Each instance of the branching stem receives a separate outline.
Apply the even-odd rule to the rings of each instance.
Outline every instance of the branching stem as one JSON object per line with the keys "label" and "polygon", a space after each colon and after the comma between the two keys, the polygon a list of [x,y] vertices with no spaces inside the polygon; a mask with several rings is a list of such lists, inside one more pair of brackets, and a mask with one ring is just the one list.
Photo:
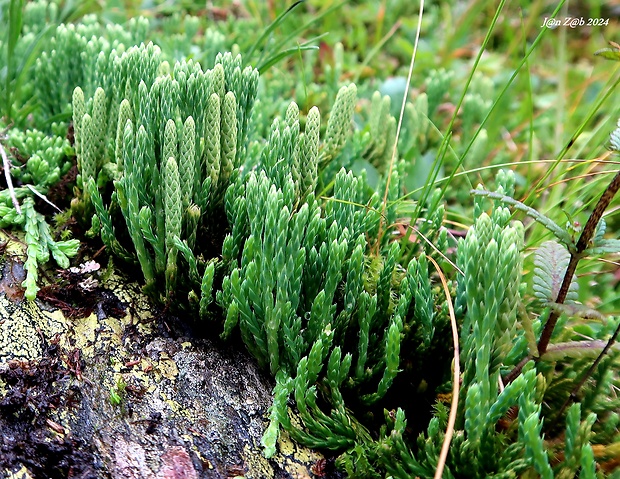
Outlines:
{"label": "branching stem", "polygon": [[[598,224],[604,212],[620,188],[620,170],[619,170],[603,193],[585,225],[573,251],[570,252],[571,256],[562,284],[555,303],[563,304],[566,299],[573,276],[576,270],[577,265],[595,233]],[[540,357],[546,352],[556,324],[561,313],[555,308],[551,313],[542,331],[538,344],[538,356]],[[531,357],[525,357],[505,378],[506,384],[515,379],[520,373],[523,367]],[[612,341],[610,342],[593,365],[594,368],[610,346]],[[593,369],[591,368],[578,385],[577,391]]]}
{"label": "branching stem", "polygon": [[557,418],[562,417],[563,413],[571,401],[574,401],[578,393],[581,388],[592,374],[607,353],[613,345],[617,338],[620,331],[620,323],[599,355],[577,384],[575,385],[570,394],[562,406]]}
{"label": "branching stem", "polygon": [[[578,263],[595,233],[598,224],[604,212],[614,197],[620,187],[620,169],[609,185],[603,193],[596,206],[589,218],[577,242],[575,251],[571,253],[571,257],[557,298],[555,302],[560,304],[564,303],[569,290],[570,285]],[[538,345],[539,356],[542,356],[546,351],[554,329],[560,314],[559,312],[554,310],[546,323],[541,335]]]}

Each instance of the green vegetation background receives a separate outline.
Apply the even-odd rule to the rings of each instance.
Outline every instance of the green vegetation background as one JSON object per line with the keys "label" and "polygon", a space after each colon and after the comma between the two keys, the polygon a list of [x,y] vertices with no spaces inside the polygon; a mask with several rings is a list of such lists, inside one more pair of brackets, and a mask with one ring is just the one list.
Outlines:
{"label": "green vegetation background", "polygon": [[[332,287],[340,318],[348,316],[348,294],[364,305],[373,294],[385,294],[385,336],[366,378],[362,359],[349,381],[350,354],[366,354],[351,343],[369,332],[345,329],[334,345],[330,329],[316,329],[304,351],[269,333],[276,325],[266,324],[266,344],[253,347],[241,325],[241,336],[262,365],[279,378],[265,442],[268,453],[281,426],[300,440],[339,454],[338,462],[352,477],[433,476],[449,419],[449,403],[439,401],[454,385],[450,376],[450,320],[441,281],[422,253],[429,254],[445,272],[461,330],[462,397],[445,477],[596,477],[614,473],[619,460],[616,348],[600,362],[593,362],[616,329],[620,312],[619,268],[616,242],[619,201],[612,198],[584,255],[578,250],[580,236],[603,192],[609,191],[619,167],[617,130],[609,140],[620,114],[617,98],[618,64],[612,60],[620,48],[607,43],[617,39],[619,4],[484,1],[427,2],[418,32],[418,4],[409,1],[65,2],[53,8],[37,2],[22,11],[21,1],[1,1],[2,22],[9,26],[1,38],[2,124],[6,127],[17,199],[22,201],[26,219],[17,215],[7,188],[0,192],[0,226],[20,226],[29,245],[27,297],[36,295],[38,265],[46,262],[44,249],[35,246],[44,241],[57,264],[65,269],[79,246],[66,227],[50,229],[26,184],[67,209],[55,186],[69,173],[74,157],[71,142],[65,138],[69,121],[75,119],[76,85],[87,93],[84,108],[96,119],[97,49],[79,57],[90,66],[85,74],[68,55],[54,57],[48,39],[55,37],[57,51],[67,48],[55,27],[59,23],[83,20],[86,31],[132,45],[148,39],[159,45],[170,68],[191,58],[209,70],[228,61],[216,58],[217,52],[241,52],[244,65],[255,67],[261,73],[250,127],[246,172],[255,166],[267,176],[249,182],[230,176],[230,196],[249,197],[251,188],[280,188],[279,206],[289,205],[294,225],[304,199],[297,185],[287,194],[287,173],[277,164],[274,117],[309,136],[314,105],[321,113],[321,156],[293,134],[291,141],[318,162],[318,173],[308,172],[309,188],[321,204],[308,200],[308,210],[339,221],[339,234],[323,232],[331,256],[346,250],[345,236],[364,258],[364,292],[339,279]],[[249,273],[250,252],[234,267],[248,232],[234,229],[235,219],[244,217],[243,207],[225,201],[233,239],[224,243],[224,264],[194,254],[190,235],[166,228],[165,249],[179,251],[204,297],[224,288],[210,307],[211,299],[199,302],[201,316],[238,315],[243,292],[234,284]],[[81,166],[77,182],[78,201],[71,211],[88,228],[93,209],[87,197],[97,198],[97,186],[108,193],[115,178],[120,208],[126,220],[132,204],[123,206],[122,152],[134,143],[121,121],[109,120],[118,166],[97,166],[94,177]],[[125,250],[131,239],[145,272],[138,243],[129,219],[125,239],[122,226],[114,222],[121,244],[107,241],[104,199],[93,200],[103,241],[121,259],[133,259]],[[552,304],[571,254],[580,261],[571,299],[578,306]],[[558,321],[546,361],[518,365],[524,351],[533,356],[547,317]],[[418,42],[398,147],[399,162],[391,161],[393,140],[419,32]],[[309,408],[303,415],[305,428],[289,424],[285,407],[290,397],[298,408]],[[164,288],[152,297],[169,302],[177,274],[166,267]],[[367,246],[352,235],[362,224],[376,227],[376,238],[369,233]],[[492,203],[473,198],[470,189],[500,190]],[[426,304],[443,349],[423,327]],[[556,11],[555,18],[578,22],[549,30],[542,25]],[[424,353],[401,352],[402,344],[425,344]],[[165,176],[178,178],[177,166],[162,159]],[[223,210],[225,186],[223,181],[212,203]],[[419,400],[401,404],[397,395],[419,393]],[[488,291],[499,284],[495,314]],[[355,82],[358,100],[340,88]],[[329,120],[343,114],[340,134]],[[489,247],[491,237],[500,246],[496,257]],[[522,371],[498,389],[498,380]],[[336,175],[342,166],[358,176]],[[386,234],[401,240],[397,251]],[[349,265],[356,252],[341,253]],[[379,210],[391,220],[370,217]],[[436,244],[430,248],[421,238],[426,235]],[[145,15],[150,23],[127,19]],[[472,312],[484,302],[479,319]],[[226,321],[224,328],[230,334],[234,323]],[[332,266],[324,270],[328,285]]]}

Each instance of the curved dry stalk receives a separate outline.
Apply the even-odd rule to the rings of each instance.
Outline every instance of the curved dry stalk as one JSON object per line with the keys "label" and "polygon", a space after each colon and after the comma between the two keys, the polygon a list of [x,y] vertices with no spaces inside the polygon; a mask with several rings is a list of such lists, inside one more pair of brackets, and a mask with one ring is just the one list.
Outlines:
{"label": "curved dry stalk", "polygon": [[549,185],[544,188],[548,189],[561,184],[568,183],[568,182],[580,179],[589,179],[593,177],[601,175],[613,174],[616,172],[609,170],[604,171],[599,171],[589,172],[581,175],[573,176],[569,178],[564,178],[555,182],[549,184]]}
{"label": "curved dry stalk", "polygon": [[[429,239],[410,223],[406,225],[406,230],[410,230],[418,235],[437,253],[453,267],[456,271],[462,275],[464,275],[463,271],[449,258],[434,245],[430,239]],[[332,201],[367,209],[368,210],[379,214],[382,220],[387,220],[385,214],[367,205],[346,200],[323,196],[321,196],[321,200]]]}
{"label": "curved dry stalk", "polygon": [[451,407],[446,431],[435,474],[433,479],[441,479],[445,465],[452,437],[453,437],[459,399],[460,383],[460,363],[459,340],[458,330],[453,306],[449,290],[447,281],[442,271],[437,263],[432,257],[427,255],[430,262],[432,262],[438,273],[445,293],[448,306],[453,338],[454,352],[454,366],[452,398]]}
{"label": "curved dry stalk", "polygon": [[417,234],[424,239],[425,242],[436,252],[450,264],[454,267],[456,271],[462,275],[464,275],[463,271],[452,261],[442,252],[423,234],[416,228],[410,225],[409,223],[408,228],[410,228]]}
{"label": "curved dry stalk", "polygon": [[18,214],[21,214],[21,209],[19,203],[15,194],[11,178],[10,171],[11,166],[3,146],[0,142],[0,154],[2,158],[5,177],[9,192],[14,206]]}
{"label": "curved dry stalk", "polygon": [[28,184],[24,185],[37,196],[57,210],[58,212],[62,212],[62,210],[48,199],[48,198],[37,190],[36,189],[33,185]]}

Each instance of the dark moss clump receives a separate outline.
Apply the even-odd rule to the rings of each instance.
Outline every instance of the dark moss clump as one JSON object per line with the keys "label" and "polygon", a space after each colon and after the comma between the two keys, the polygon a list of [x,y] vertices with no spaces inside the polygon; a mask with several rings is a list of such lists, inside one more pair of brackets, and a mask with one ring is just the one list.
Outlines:
{"label": "dark moss clump", "polygon": [[79,356],[67,357],[64,365],[61,350],[55,343],[48,347],[45,357],[39,361],[12,361],[0,371],[0,379],[5,385],[0,397],[0,470],[18,471],[24,465],[35,479],[52,477],[61,478],[85,478],[96,477],[94,466],[97,462],[89,445],[75,439],[55,420],[54,411],[71,404],[79,404],[81,400],[81,392],[79,387],[71,381],[72,375],[79,374],[81,367]]}

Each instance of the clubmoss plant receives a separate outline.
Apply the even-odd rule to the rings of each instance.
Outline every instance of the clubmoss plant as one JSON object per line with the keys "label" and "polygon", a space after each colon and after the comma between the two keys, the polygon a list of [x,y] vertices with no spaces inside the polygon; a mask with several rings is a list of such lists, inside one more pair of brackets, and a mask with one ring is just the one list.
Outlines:
{"label": "clubmoss plant", "polygon": [[26,259],[24,266],[27,272],[26,278],[22,285],[25,289],[25,297],[30,300],[34,300],[39,289],[38,280],[38,266],[47,263],[51,255],[60,268],[69,268],[69,258],[76,255],[80,244],[79,239],[54,241],[48,224],[43,216],[34,209],[34,202],[31,196],[27,196],[23,201],[21,213],[17,215],[13,205],[0,205],[0,224],[1,228],[20,226],[25,231]]}
{"label": "clubmoss plant", "polygon": [[[27,246],[25,267],[27,274],[24,284],[26,299],[34,300],[39,287],[37,283],[39,266],[47,263],[51,256],[59,267],[65,268],[69,266],[69,258],[77,255],[79,240],[68,240],[56,241],[49,225],[43,216],[34,209],[34,198],[44,198],[50,187],[55,185],[72,167],[67,155],[72,152],[68,141],[58,136],[49,137],[37,130],[30,130],[24,133],[12,130],[8,136],[7,144],[9,151],[14,153],[9,161],[9,157],[2,146],[2,155],[14,188],[0,191],[0,227],[5,228],[9,227],[23,229],[25,233],[25,241]],[[21,205],[20,211],[15,207],[14,200]]]}
{"label": "clubmoss plant", "polygon": [[[226,189],[238,167],[247,139],[246,128],[257,85],[258,73],[250,67],[241,70],[241,59],[228,54],[219,55],[212,70],[203,71],[200,65],[192,62],[176,63],[171,72],[167,62],[161,60],[159,48],[151,45],[132,48],[122,54],[112,52],[108,61],[119,80],[111,85],[109,95],[119,106],[103,113],[99,112],[108,94],[100,87],[96,89],[93,98],[86,100],[79,86],[74,92],[74,117],[79,170],[78,185],[84,184],[80,200],[73,203],[74,212],[87,211],[92,200],[96,214],[93,224],[94,230],[100,229],[105,243],[125,260],[133,261],[132,254],[118,240],[112,214],[120,209],[133,247],[147,284],[147,291],[156,292],[156,283],[165,284],[165,297],[171,298],[179,279],[178,252],[182,253],[191,266],[189,274],[183,274],[182,283],[196,289],[192,294],[199,298],[203,288],[194,281],[203,275],[209,257],[201,259],[189,247],[204,237],[208,218],[218,217]],[[111,181],[115,189],[109,205],[104,205],[99,190]],[[84,105],[92,105],[90,114]],[[102,132],[110,132],[101,139]]]}
{"label": "clubmoss plant", "polygon": [[[3,113],[7,122],[12,121],[21,124],[27,120],[41,130],[31,129],[22,134],[16,127],[7,133],[8,154],[5,164],[15,186],[12,193],[8,188],[0,191],[0,225],[22,228],[26,231],[27,261],[26,298],[33,300],[37,291],[37,267],[47,262],[50,250],[59,267],[68,268],[68,258],[77,254],[78,240],[56,242],[44,217],[34,210],[33,198],[42,197],[68,173],[71,167],[72,147],[67,139],[67,125],[56,121],[70,119],[71,92],[79,83],[89,90],[95,81],[93,63],[101,63],[114,46],[122,46],[120,42],[130,45],[143,38],[149,26],[145,18],[134,19],[124,28],[117,25],[102,26],[95,17],[88,18],[80,25],[54,25],[60,16],[58,3],[52,2],[30,2],[24,5],[18,1],[11,1],[7,11],[1,12],[7,15],[9,26],[8,37],[0,36],[0,64],[6,65],[5,92],[3,99]],[[94,109],[89,105],[89,112],[95,116],[89,120],[99,127],[107,107],[106,98],[99,95]],[[102,151],[106,131],[92,129],[93,135],[86,144],[92,145],[88,152]],[[20,214],[14,207],[13,201],[24,201],[24,212]],[[98,168],[91,156],[86,168]],[[30,245],[34,242],[41,242],[38,246]],[[47,137],[45,131],[54,135]]]}
{"label": "clubmoss plant", "polygon": [[[78,87],[74,92],[74,118],[82,199],[73,203],[76,214],[94,207],[93,227],[112,251],[124,260],[139,263],[146,282],[145,290],[167,302],[182,290],[204,318],[214,295],[226,316],[222,333],[227,337],[238,324],[243,340],[258,361],[280,379],[269,428],[264,440],[268,456],[273,454],[280,423],[303,442],[338,450],[371,439],[354,415],[346,410],[343,394],[358,394],[360,404],[375,404],[386,395],[399,372],[401,342],[408,337],[428,349],[435,337],[433,302],[426,261],[412,261],[408,270],[398,265],[402,249],[385,234],[378,238],[382,209],[389,225],[396,220],[396,202],[402,189],[400,167],[393,170],[386,209],[364,179],[341,169],[330,187],[331,197],[324,205],[315,195],[321,165],[325,166],[342,151],[350,132],[356,89],[354,84],[340,88],[321,143],[319,111],[311,108],[301,132],[298,107],[291,102],[283,120],[276,120],[252,172],[240,169],[247,147],[247,124],[256,89],[257,73],[249,67],[241,71],[241,59],[228,54],[218,56],[214,69],[205,71],[193,62],[160,63],[157,47],[131,47],[124,54],[110,53],[111,76],[121,78],[106,91],[99,86],[88,99]],[[199,246],[209,232],[207,223],[224,207],[231,230],[222,245],[222,290],[215,294],[213,288],[218,263],[215,255]],[[286,398],[293,393],[307,430],[292,427],[286,408]],[[332,405],[326,412],[319,405],[314,383],[327,386]],[[100,191],[112,182],[111,204],[105,206]],[[360,340],[347,345],[347,338],[359,330]],[[136,71],[145,75],[148,80],[132,80]],[[105,110],[110,98],[119,105]],[[179,268],[180,256],[189,268]],[[113,219],[120,211],[123,223]]]}

